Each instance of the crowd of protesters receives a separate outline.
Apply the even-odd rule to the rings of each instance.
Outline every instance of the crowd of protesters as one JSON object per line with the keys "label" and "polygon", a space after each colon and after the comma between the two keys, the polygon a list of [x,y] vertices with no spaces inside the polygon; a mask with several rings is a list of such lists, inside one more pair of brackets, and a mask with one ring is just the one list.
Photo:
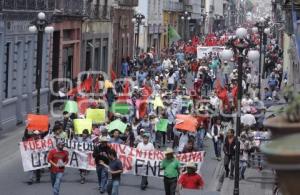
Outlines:
{"label": "crowd of protesters", "polygon": [[[99,192],[117,195],[123,168],[122,164],[114,150],[109,147],[109,143],[123,144],[143,150],[159,150],[167,147],[162,165],[164,172],[164,185],[166,195],[174,195],[177,188],[184,188],[199,189],[204,187],[203,177],[196,173],[196,165],[191,162],[183,168],[173,154],[207,150],[204,143],[207,138],[212,140],[216,158],[219,161],[224,160],[224,169],[227,177],[233,178],[236,137],[234,129],[234,118],[232,114],[236,111],[237,83],[237,65],[234,59],[230,61],[222,61],[217,52],[211,52],[201,59],[197,59],[196,46],[201,43],[199,38],[195,38],[187,43],[181,41],[175,42],[169,47],[157,54],[152,48],[146,53],[141,54],[136,60],[122,59],[121,70],[121,80],[112,84],[114,78],[110,81],[105,80],[104,75],[93,76],[89,75],[82,81],[83,85],[77,86],[76,90],[70,89],[65,98],[78,101],[84,98],[89,101],[87,107],[104,109],[103,101],[107,103],[109,108],[116,102],[127,102],[132,106],[128,114],[124,115],[109,110],[108,118],[105,124],[94,124],[91,135],[86,129],[81,135],[74,135],[73,119],[82,117],[82,114],[64,112],[62,120],[55,121],[48,134],[40,134],[38,131],[30,134],[25,130],[24,141],[40,139],[46,136],[51,136],[57,139],[72,139],[82,142],[94,143],[95,148],[93,154],[96,164]],[[243,71],[243,88],[244,96],[242,102],[243,114],[241,118],[242,124],[240,170],[240,178],[244,179],[251,158],[251,153],[259,150],[254,138],[258,132],[265,133],[262,123],[264,119],[265,107],[261,106],[258,94],[258,83],[257,72],[252,62],[245,61]],[[286,77],[283,73],[282,66],[282,51],[273,40],[268,45],[266,57],[266,74],[268,78],[268,85],[265,89],[264,100],[278,99],[278,91]],[[67,160],[67,155],[63,148],[63,142],[57,141],[57,147],[49,153],[48,160],[51,165],[51,179],[54,195],[59,194],[59,188],[64,169],[64,165]],[[177,114],[190,115],[197,119],[198,125],[195,132],[175,128]],[[117,118],[128,125],[126,130],[123,134],[118,130],[108,131],[107,124]],[[168,127],[166,132],[155,131],[154,127],[159,119],[168,119]],[[34,174],[36,177],[36,182],[40,182],[41,170],[31,171],[28,184],[33,184]],[[148,186],[147,176],[142,176],[140,188],[145,191]],[[88,171],[79,169],[80,182],[84,184]],[[163,104],[155,105],[155,101],[158,97]],[[82,92],[87,94],[78,93],[78,86]],[[214,36],[217,40],[221,37]],[[143,106],[141,102],[146,102]]]}

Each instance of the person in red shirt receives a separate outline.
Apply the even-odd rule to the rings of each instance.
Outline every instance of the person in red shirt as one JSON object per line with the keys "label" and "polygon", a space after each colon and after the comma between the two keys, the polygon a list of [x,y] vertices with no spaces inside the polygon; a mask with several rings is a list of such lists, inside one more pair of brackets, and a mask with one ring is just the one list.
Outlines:
{"label": "person in red shirt", "polygon": [[197,168],[195,164],[196,163],[190,162],[186,165],[187,172],[181,175],[178,181],[179,187],[179,189],[183,188],[190,189],[203,189],[204,185],[204,181],[202,177],[198,174],[196,172]]}
{"label": "person in red shirt", "polygon": [[65,150],[63,150],[64,146],[64,141],[60,139],[58,139],[57,142],[57,148],[50,150],[48,154],[48,161],[51,165],[50,171],[51,175],[51,181],[54,195],[59,195],[59,191],[61,180],[63,176],[65,166],[68,162],[68,152]]}

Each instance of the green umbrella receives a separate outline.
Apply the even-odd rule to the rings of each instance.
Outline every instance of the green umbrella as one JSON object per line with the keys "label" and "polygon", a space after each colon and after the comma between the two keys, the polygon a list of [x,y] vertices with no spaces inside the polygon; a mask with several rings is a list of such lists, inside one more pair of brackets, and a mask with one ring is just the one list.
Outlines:
{"label": "green umbrella", "polygon": [[109,124],[109,128],[108,126],[109,132],[110,132],[114,130],[119,130],[121,133],[125,133],[126,127],[127,129],[127,124],[123,123],[120,119],[116,119],[118,120],[115,120]]}

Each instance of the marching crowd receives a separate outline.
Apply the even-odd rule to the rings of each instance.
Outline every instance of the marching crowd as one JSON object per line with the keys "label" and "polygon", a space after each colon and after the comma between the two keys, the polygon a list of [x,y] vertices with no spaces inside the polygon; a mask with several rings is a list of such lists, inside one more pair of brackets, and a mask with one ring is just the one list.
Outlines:
{"label": "marching crowd", "polygon": [[[116,81],[113,86],[111,81],[105,80],[103,75],[92,76],[88,75],[75,89],[69,89],[65,98],[78,101],[84,98],[89,101],[85,108],[105,108],[101,102],[107,102],[110,109],[117,102],[127,103],[131,106],[127,114],[121,114],[109,109],[106,124],[94,124],[91,133],[85,129],[80,136],[74,133],[73,119],[84,117],[84,113],[71,113],[64,111],[62,120],[57,120],[47,133],[42,134],[38,131],[29,132],[25,130],[23,141],[39,139],[49,136],[57,139],[57,147],[50,151],[48,155],[48,161],[51,165],[50,171],[54,195],[58,195],[65,164],[68,160],[68,155],[64,148],[64,142],[60,139],[72,139],[82,142],[94,143],[93,155],[96,164],[99,192],[117,195],[121,177],[123,166],[115,151],[109,147],[109,143],[123,144],[143,150],[158,150],[165,148],[165,158],[161,164],[164,171],[164,186],[166,195],[174,195],[179,188],[200,189],[204,188],[204,180],[196,171],[196,164],[192,162],[188,163],[185,167],[181,167],[174,154],[179,153],[186,153],[206,150],[204,142],[207,138],[212,140],[216,158],[220,162],[223,158],[226,177],[233,178],[236,137],[234,129],[235,120],[232,114],[236,111],[237,81],[237,65],[233,58],[231,61],[222,61],[217,52],[211,52],[201,59],[197,59],[196,46],[201,43],[199,39],[194,39],[186,43],[180,40],[160,52],[160,56],[152,49],[141,55],[134,61],[128,59],[122,59],[121,70],[122,81]],[[244,179],[253,152],[257,152],[259,148],[255,138],[260,137],[266,132],[262,124],[264,120],[265,107],[260,104],[257,85],[258,81],[257,72],[252,62],[245,60],[243,72],[243,88],[244,96],[242,102],[243,114],[241,118],[242,125],[240,141],[241,147],[240,179]],[[272,102],[279,98],[278,93],[281,86],[287,78],[282,69],[282,51],[273,39],[268,45],[266,58],[267,66],[268,85],[265,89],[263,100]],[[197,120],[197,127],[195,131],[187,129],[176,129],[177,115],[189,115]],[[117,119],[128,125],[124,133],[116,129],[109,131],[107,125]],[[39,183],[42,170],[30,171],[28,184],[32,184],[35,178]],[[168,120],[167,131],[155,131],[155,126],[160,119]],[[88,170],[79,170],[80,183],[84,184]],[[142,190],[146,190],[148,185],[147,176],[142,176],[140,186]],[[78,90],[86,93],[78,93]]]}

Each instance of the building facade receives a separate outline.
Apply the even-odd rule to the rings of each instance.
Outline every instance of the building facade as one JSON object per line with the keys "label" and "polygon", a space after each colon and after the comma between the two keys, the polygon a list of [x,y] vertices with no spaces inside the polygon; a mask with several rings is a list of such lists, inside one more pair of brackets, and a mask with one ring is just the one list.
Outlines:
{"label": "building facade", "polygon": [[118,74],[120,74],[121,60],[123,58],[128,58],[126,57],[132,58],[134,50],[134,35],[135,37],[134,28],[134,24],[132,23],[132,19],[134,15],[134,7],[138,6],[138,0],[117,0],[119,1],[114,1],[112,11],[112,50],[113,48],[112,55],[112,69]]}
{"label": "building facade", "polygon": [[182,29],[180,25],[180,18],[184,11],[183,1],[181,0],[164,0],[163,3],[163,28],[165,29],[161,36],[162,36],[162,45],[163,47],[167,47],[169,46],[168,31],[168,27],[172,27],[182,36],[183,34]]}
{"label": "building facade", "polygon": [[148,41],[148,47],[154,48],[154,50],[158,53],[156,54],[160,54],[160,50],[162,45],[163,38],[162,40],[162,35],[165,31],[166,29],[164,28],[163,21],[163,0],[148,0],[148,23],[147,21],[148,27],[148,38],[147,43]]}
{"label": "building facade", "polygon": [[83,19],[82,29],[81,60],[81,70],[83,71],[92,70],[108,72],[109,64],[111,64],[111,57],[112,47],[110,47],[112,38],[111,12],[112,6],[112,1],[104,0],[85,1],[84,4],[84,15],[89,17]]}
{"label": "building facade", "polygon": [[[35,0],[29,1],[3,0],[0,5],[0,11],[1,15],[0,24],[0,76],[1,80],[0,89],[0,128],[5,129],[9,129],[25,122],[27,114],[35,112],[36,104],[36,87],[35,83],[36,75],[36,60],[37,34],[31,34],[28,29],[32,21],[36,20],[38,11],[44,11],[49,20],[51,18],[51,14],[55,7],[55,1],[39,1]],[[44,34],[43,55],[41,93],[41,105],[40,109],[42,113],[48,112],[49,95],[49,68],[51,61],[51,53],[52,35]]]}

